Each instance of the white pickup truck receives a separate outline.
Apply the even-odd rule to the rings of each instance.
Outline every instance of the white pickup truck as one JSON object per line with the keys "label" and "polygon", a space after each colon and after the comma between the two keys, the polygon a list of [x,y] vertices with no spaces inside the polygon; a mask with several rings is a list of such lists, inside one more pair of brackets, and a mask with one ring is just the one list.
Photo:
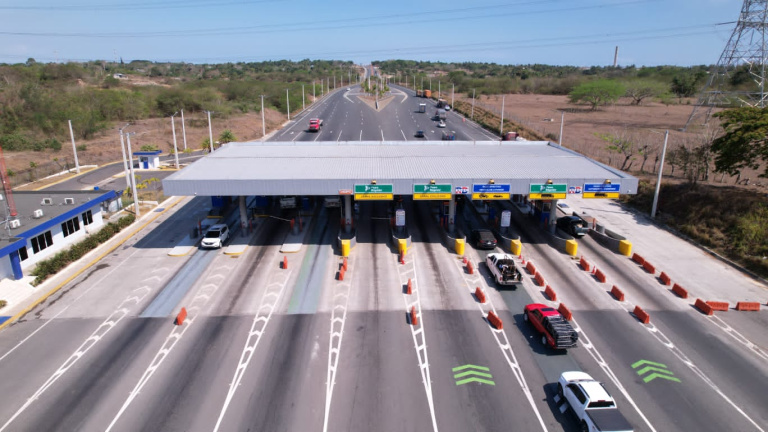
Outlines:
{"label": "white pickup truck", "polygon": [[521,283],[522,275],[511,255],[500,253],[489,253],[486,258],[486,264],[493,277],[495,282],[500,285],[512,285]]}
{"label": "white pickup truck", "polygon": [[608,393],[603,384],[595,380],[588,374],[578,371],[562,372],[558,382],[558,393],[568,404],[580,421],[580,431],[585,432],[633,432],[633,428],[616,407],[615,401]]}

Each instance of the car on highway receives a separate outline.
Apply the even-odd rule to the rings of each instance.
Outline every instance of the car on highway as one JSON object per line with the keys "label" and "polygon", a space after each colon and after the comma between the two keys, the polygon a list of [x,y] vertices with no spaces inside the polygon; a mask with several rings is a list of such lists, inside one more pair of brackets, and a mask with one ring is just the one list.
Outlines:
{"label": "car on highway", "polygon": [[425,134],[423,130],[417,130],[415,134],[415,137],[418,138],[424,138],[425,136]]}
{"label": "car on highway", "polygon": [[542,344],[557,349],[563,349],[576,347],[578,340],[578,334],[564,317],[556,309],[542,304],[534,303],[524,306],[523,317],[524,321],[531,323],[537,332],[541,334],[541,340]]}
{"label": "car on highway", "polygon": [[494,235],[490,230],[486,229],[475,229],[471,231],[471,241],[474,246],[479,249],[496,249],[497,241]]}
{"label": "car on highway", "polygon": [[227,224],[216,224],[211,226],[205,234],[201,242],[201,246],[204,248],[221,248],[229,236],[229,230]]}
{"label": "car on highway", "polygon": [[570,371],[562,373],[558,381],[557,389],[559,397],[565,400],[580,422],[580,431],[585,432],[633,432],[633,427],[619,411],[614,400],[601,382],[594,380],[589,374],[579,371]]}
{"label": "car on highway", "polygon": [[437,127],[441,128],[445,128],[446,127],[446,123],[444,121],[440,121],[437,125]]}
{"label": "car on highway", "polygon": [[451,109],[452,108],[448,105],[445,105],[444,108],[446,111],[450,111]]}

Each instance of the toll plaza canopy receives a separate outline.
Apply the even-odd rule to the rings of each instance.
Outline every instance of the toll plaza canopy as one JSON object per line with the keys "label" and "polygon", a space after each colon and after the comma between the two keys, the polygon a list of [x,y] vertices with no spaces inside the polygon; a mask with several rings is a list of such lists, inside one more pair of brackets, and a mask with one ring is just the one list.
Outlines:
{"label": "toll plaza canopy", "polygon": [[393,194],[412,195],[416,184],[450,184],[455,193],[472,193],[472,186],[491,183],[509,185],[508,193],[528,195],[531,185],[544,183],[567,184],[570,193],[580,189],[586,184],[611,183],[614,191],[624,194],[636,194],[639,179],[553,143],[542,141],[371,141],[318,142],[233,142],[226,145],[163,180],[165,194],[171,196],[335,195],[352,193],[356,185],[392,185]]}

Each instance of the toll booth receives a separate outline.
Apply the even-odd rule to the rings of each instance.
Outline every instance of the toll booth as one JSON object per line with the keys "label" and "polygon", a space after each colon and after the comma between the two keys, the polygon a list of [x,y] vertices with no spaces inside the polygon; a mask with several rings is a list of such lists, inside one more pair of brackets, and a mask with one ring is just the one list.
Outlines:
{"label": "toll booth", "polygon": [[155,151],[147,151],[133,152],[133,156],[137,156],[139,161],[138,166],[138,170],[145,170],[160,169],[160,160],[159,155],[163,152],[160,150]]}
{"label": "toll booth", "polygon": [[549,222],[552,209],[552,201],[548,200],[534,200],[529,202],[532,204],[533,210],[535,216],[539,222],[545,224]]}

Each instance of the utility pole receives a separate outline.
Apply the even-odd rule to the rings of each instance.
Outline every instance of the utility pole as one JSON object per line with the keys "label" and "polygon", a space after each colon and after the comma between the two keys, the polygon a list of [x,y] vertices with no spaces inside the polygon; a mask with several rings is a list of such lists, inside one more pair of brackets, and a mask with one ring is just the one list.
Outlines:
{"label": "utility pole", "polygon": [[73,132],[72,124],[71,120],[68,120],[69,129],[71,137],[72,147],[73,145],[74,158],[76,167],[76,171],[79,175],[80,171],[80,168],[78,160],[77,151],[74,137]]}
{"label": "utility pole", "polygon": [[286,89],[287,108],[287,115],[289,121],[290,119],[290,110],[289,93],[289,89]]}
{"label": "utility pole", "polygon": [[182,129],[183,137],[184,151],[188,150],[187,149],[187,142],[185,129],[185,125],[184,114],[183,109],[181,109]]}
{"label": "utility pole", "polygon": [[502,95],[501,117],[500,128],[500,135],[504,136],[503,135],[503,131],[504,113],[504,109],[505,101],[504,103],[505,95]]}
{"label": "utility pole", "polygon": [[441,83],[442,82],[438,81],[438,99],[441,98]]}
{"label": "utility pole", "polygon": [[261,105],[262,125],[262,143],[265,139],[266,131],[265,121],[264,104],[264,95],[260,95],[261,99]]}
{"label": "utility pole", "polygon": [[452,109],[454,107],[455,97],[455,84],[452,83],[452,100],[451,105]]}
{"label": "utility pole", "polygon": [[335,74],[334,72],[333,76],[334,90],[336,87],[336,79]]}
{"label": "utility pole", "polygon": [[316,82],[317,81],[313,80],[313,104],[316,100]]}
{"label": "utility pole", "polygon": [[134,202],[135,213],[137,220],[140,216],[140,209],[135,178],[130,140],[130,136],[136,133],[132,132],[130,133],[126,133],[127,146],[128,150],[130,163],[129,162],[130,179],[132,191]]}
{"label": "utility pole", "polygon": [[305,108],[305,87],[303,83],[302,85],[302,110],[306,109]]}
{"label": "utility pole", "polygon": [[561,123],[560,127],[559,144],[561,147],[563,144],[563,136],[564,120],[564,116],[565,112],[563,110],[561,113]]}
{"label": "utility pole", "polygon": [[475,89],[473,89],[472,98],[471,118],[473,120],[474,115],[475,97]]}
{"label": "utility pole", "polygon": [[123,131],[131,124],[127,123],[126,125],[119,129],[120,137],[120,141],[123,160],[124,170],[126,182],[126,187],[129,188],[131,187],[128,164],[126,156],[124,137]]}
{"label": "utility pole", "polygon": [[209,133],[209,138],[210,152],[212,153],[214,150],[212,135],[211,116],[212,111],[204,111],[206,112],[208,117]]}
{"label": "utility pole", "polygon": [[176,169],[180,169],[179,163],[177,147],[176,131],[175,129],[174,116],[178,114],[179,113],[178,111],[171,116],[172,124],[173,140],[174,148],[174,152]]}
{"label": "utility pole", "polygon": [[660,162],[659,169],[652,207],[651,214],[651,219],[655,218],[661,182],[664,162],[667,144],[669,132],[670,131],[666,130],[665,135],[661,158]]}

